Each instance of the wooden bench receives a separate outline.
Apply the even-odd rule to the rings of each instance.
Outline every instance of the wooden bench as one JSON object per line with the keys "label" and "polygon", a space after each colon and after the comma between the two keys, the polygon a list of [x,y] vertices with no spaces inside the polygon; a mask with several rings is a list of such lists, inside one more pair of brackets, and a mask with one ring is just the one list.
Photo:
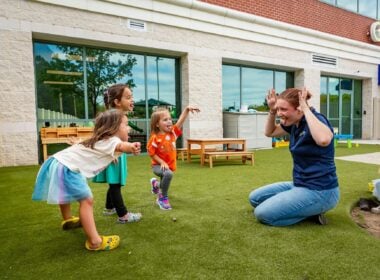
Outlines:
{"label": "wooden bench", "polygon": [[93,131],[93,127],[73,127],[55,128],[48,128],[41,128],[40,133],[41,138],[41,142],[43,149],[43,159],[44,161],[48,158],[47,147],[48,144],[52,144],[67,143],[71,137],[78,138],[84,140],[92,136]]}
{"label": "wooden bench", "polygon": [[238,157],[237,158],[242,160],[243,164],[245,164],[247,160],[251,161],[251,165],[254,165],[254,154],[253,152],[243,151],[216,151],[214,152],[205,152],[205,161],[208,161],[211,169],[213,166],[213,159],[217,159],[221,157],[225,157],[228,161],[231,157],[234,158]]}
{"label": "wooden bench", "polygon": [[[179,156],[183,162],[186,158],[187,159],[188,154],[187,149],[188,148],[177,148],[177,159],[179,159]],[[208,152],[212,152],[218,150],[215,148],[209,148],[204,151]],[[200,149],[192,149],[192,151],[196,151],[199,155],[201,150]]]}
{"label": "wooden bench", "polygon": [[181,159],[183,162],[186,156],[187,158],[187,148],[177,148],[177,160],[180,156],[181,158]]}

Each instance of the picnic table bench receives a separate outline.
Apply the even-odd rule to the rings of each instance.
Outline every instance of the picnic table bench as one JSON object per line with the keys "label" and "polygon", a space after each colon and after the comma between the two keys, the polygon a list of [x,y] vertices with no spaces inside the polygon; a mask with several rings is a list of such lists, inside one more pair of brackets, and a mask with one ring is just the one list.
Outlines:
{"label": "picnic table bench", "polygon": [[222,157],[227,159],[225,160],[229,160],[230,158],[237,159],[241,159],[244,164],[248,161],[246,160],[251,161],[251,165],[254,165],[254,154],[253,152],[245,151],[238,151],[232,150],[234,151],[221,151],[205,152],[204,154],[205,158],[205,162],[209,161],[209,167],[212,168],[213,166],[213,160]]}
{"label": "picnic table bench", "polygon": [[[187,161],[191,163],[191,155],[196,154],[200,156],[200,165],[204,165],[206,155],[204,154],[209,151],[210,148],[215,149],[215,145],[224,147],[222,151],[225,150],[232,152],[240,151],[245,153],[246,149],[246,139],[240,138],[201,138],[197,139],[187,139]],[[193,145],[199,146],[199,148],[192,148]],[[207,149],[206,146],[210,146]]]}
{"label": "picnic table bench", "polygon": [[71,127],[57,128],[43,127],[40,131],[41,142],[43,150],[43,160],[45,161],[48,157],[47,149],[47,145],[50,144],[68,143],[69,139],[72,137],[76,138],[80,138],[84,140],[88,138],[92,135],[93,131],[93,127]]}

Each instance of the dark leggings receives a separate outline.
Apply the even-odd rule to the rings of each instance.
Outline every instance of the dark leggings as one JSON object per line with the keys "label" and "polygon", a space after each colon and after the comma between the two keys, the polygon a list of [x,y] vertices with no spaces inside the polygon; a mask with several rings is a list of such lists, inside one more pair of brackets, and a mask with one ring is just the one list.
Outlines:
{"label": "dark leggings", "polygon": [[121,192],[121,185],[119,184],[109,184],[109,188],[107,192],[106,201],[106,205],[104,206],[108,209],[112,209],[115,208],[118,216],[123,217],[128,212],[126,207],[123,201],[123,198]]}

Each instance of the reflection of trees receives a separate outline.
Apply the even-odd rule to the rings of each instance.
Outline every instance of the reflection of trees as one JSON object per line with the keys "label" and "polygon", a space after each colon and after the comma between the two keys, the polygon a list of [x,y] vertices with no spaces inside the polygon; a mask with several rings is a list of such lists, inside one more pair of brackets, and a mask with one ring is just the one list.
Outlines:
{"label": "reflection of trees", "polygon": [[[92,49],[86,48],[86,55],[87,59],[86,63],[87,85],[87,90],[88,98],[92,106],[92,111],[95,116],[98,109],[98,101],[102,101],[103,93],[104,91],[109,85],[121,82],[127,84],[132,88],[135,86],[133,79],[127,79],[127,77],[132,77],[132,67],[136,64],[136,60],[131,54],[118,53],[120,57],[117,61],[113,62],[111,56],[115,53],[107,50]],[[74,57],[82,57],[82,50],[75,47],[65,46],[59,46],[59,49],[64,52],[67,56]],[[75,65],[68,63],[66,71],[78,71],[78,68],[74,69],[70,69]],[[84,84],[78,82],[77,86],[83,90]]]}
{"label": "reflection of trees", "polygon": [[[36,56],[35,61],[38,98],[38,108],[43,108],[52,110],[58,112],[62,112],[64,107],[66,114],[74,115],[78,117],[84,117],[83,95],[77,87],[75,83],[83,83],[83,76],[80,72],[78,75],[61,75],[65,72],[61,69],[65,69],[67,62],[58,58],[53,56],[50,62],[46,61],[42,56]],[[77,105],[78,111],[73,105],[73,99]]]}
{"label": "reflection of trees", "polygon": [[[57,46],[63,54],[52,54],[49,62],[41,56],[36,56],[35,61],[38,98],[38,108],[47,108],[54,111],[61,112],[63,107],[65,114],[75,115],[76,117],[85,118],[84,81],[84,77],[83,73],[86,73],[87,83],[87,93],[89,105],[89,117],[95,116],[96,112],[100,110],[98,103],[103,103],[103,93],[106,88],[112,84],[119,83],[123,83],[128,84],[131,88],[135,87],[132,77],[132,68],[136,64],[136,60],[131,54],[118,53],[118,61],[111,56],[115,53],[107,50],[90,49],[86,49],[86,63],[83,63],[83,48],[67,46]],[[86,71],[84,71],[84,65],[86,65]]]}
{"label": "reflection of trees", "polygon": [[149,98],[151,99],[145,100],[142,99],[134,103],[134,110],[133,115],[136,117],[140,118],[144,118],[146,114],[146,103],[148,107],[148,115],[151,115],[155,107],[163,107],[168,109],[171,114],[173,118],[177,118],[175,105],[172,104],[162,100],[158,100],[153,98]]}
{"label": "reflection of trees", "polygon": [[264,111],[269,111],[269,107],[267,103],[266,97],[264,97],[264,101],[263,101],[262,105],[253,105],[249,106],[249,109],[251,109],[251,108],[261,112],[263,111],[266,112]]}
{"label": "reflection of trees", "polygon": [[250,104],[248,107],[248,109],[253,109],[260,112],[265,112],[269,110],[269,109],[266,98],[264,96],[264,100],[262,104],[260,105],[254,104]]}

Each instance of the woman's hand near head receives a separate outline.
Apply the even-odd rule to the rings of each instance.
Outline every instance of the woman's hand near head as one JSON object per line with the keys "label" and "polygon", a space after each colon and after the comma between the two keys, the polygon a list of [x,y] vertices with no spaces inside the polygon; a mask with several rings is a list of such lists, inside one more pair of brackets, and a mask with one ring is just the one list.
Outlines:
{"label": "woman's hand near head", "polygon": [[309,109],[309,107],[307,103],[308,92],[306,88],[304,87],[303,86],[302,91],[299,92],[299,106],[300,107],[296,108],[303,112],[305,112],[305,110]]}
{"label": "woman's hand near head", "polygon": [[275,112],[276,110],[276,105],[277,99],[275,91],[275,89],[270,89],[272,90],[268,90],[268,95],[267,93],[266,99],[268,106],[271,112]]}
{"label": "woman's hand near head", "polygon": [[318,119],[311,111],[306,101],[308,97],[308,92],[305,86],[299,94],[299,106],[297,109],[303,112],[309,127],[312,137],[318,146],[324,147],[329,145],[333,139],[333,134],[329,127]]}
{"label": "woman's hand near head", "polygon": [[287,133],[277,122],[276,124],[277,106],[276,108],[277,98],[275,90],[276,89],[270,89],[272,90],[268,90],[268,92],[266,96],[267,105],[268,105],[270,111],[265,125],[265,130],[264,134],[268,137],[279,137],[287,134]]}

